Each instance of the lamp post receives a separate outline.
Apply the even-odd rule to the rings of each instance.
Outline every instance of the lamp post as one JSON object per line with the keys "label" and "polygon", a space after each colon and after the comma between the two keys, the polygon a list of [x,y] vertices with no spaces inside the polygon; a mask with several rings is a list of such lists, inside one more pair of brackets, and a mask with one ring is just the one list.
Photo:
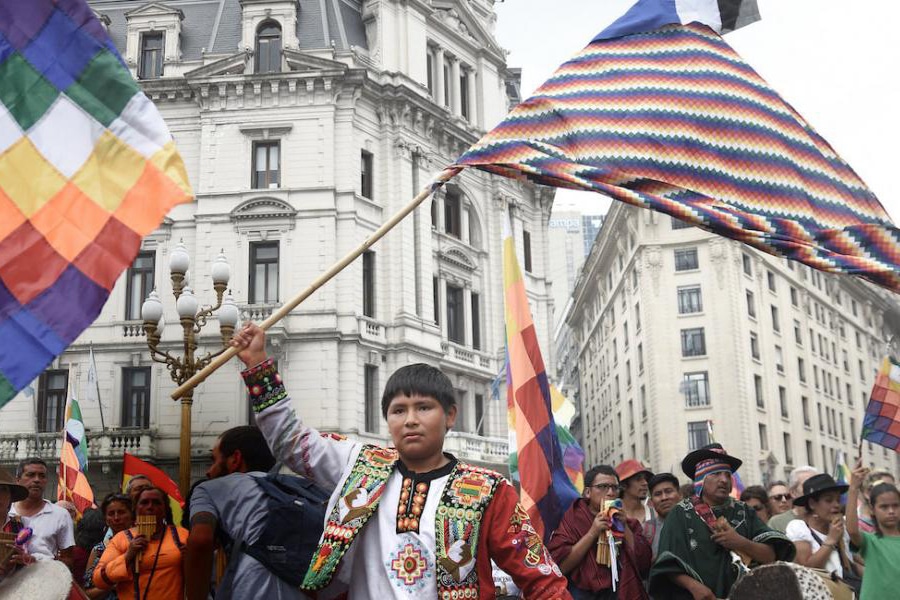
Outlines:
{"label": "lamp post", "polygon": [[[159,348],[161,333],[159,323],[163,313],[163,306],[156,291],[152,291],[142,305],[143,326],[152,360],[166,365],[173,380],[177,385],[181,385],[226,349],[238,323],[239,311],[230,293],[225,294],[230,276],[230,268],[222,251],[215,260],[210,271],[216,296],[216,306],[201,307],[198,299],[188,285],[186,275],[191,261],[183,243],[179,242],[170,255],[169,267],[176,309],[183,331],[183,355],[179,357]],[[191,468],[190,448],[191,444],[191,412],[193,391],[181,397],[181,417],[179,471],[179,487],[185,498],[190,488]],[[216,310],[219,323],[222,349],[198,358],[195,354],[197,347],[197,336]]]}

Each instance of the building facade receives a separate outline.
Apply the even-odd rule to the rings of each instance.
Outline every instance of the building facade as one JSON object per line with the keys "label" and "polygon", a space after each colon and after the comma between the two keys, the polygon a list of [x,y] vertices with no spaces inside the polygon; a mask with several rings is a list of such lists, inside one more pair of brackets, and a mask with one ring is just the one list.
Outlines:
{"label": "building facade", "polygon": [[[0,411],[0,462],[7,464],[31,454],[57,458],[63,406],[70,386],[79,398],[89,434],[92,482],[116,480],[123,450],[171,468],[177,463],[180,407],[168,397],[174,387],[164,366],[150,361],[140,317],[141,305],[150,290],[157,290],[165,306],[162,349],[180,355],[181,336],[167,264],[174,247],[183,242],[192,259],[187,278],[202,302],[213,300],[210,266],[222,252],[232,267],[230,288],[245,320],[262,320],[372,233],[505,114],[518,86],[493,35],[493,0],[174,0],[167,2],[100,0],[91,2],[129,66],[168,123],[184,159],[198,199],[171,212],[158,230],[145,239],[135,262],[120,279],[97,321],[27,390]],[[551,323],[546,238],[553,191],[467,169],[361,257],[269,331],[268,343],[299,413],[310,425],[368,441],[386,443],[388,434],[381,413],[381,389],[394,369],[418,361],[440,366],[457,388],[460,415],[446,449],[462,458],[503,469],[508,456],[504,403],[490,401],[490,384],[504,358],[501,220],[511,218],[542,345],[549,344]],[[199,387],[194,395],[192,453],[195,477],[205,472],[211,445],[222,430],[252,421],[236,360],[230,362]],[[91,345],[96,357],[100,403],[88,401],[88,355]],[[200,353],[217,350],[221,336],[214,321],[199,334]]]}
{"label": "building facade", "polygon": [[[580,429],[588,464],[614,463],[634,456],[658,470],[680,473],[680,461],[687,452],[707,444],[711,435],[745,463],[740,472],[746,485],[786,478],[792,467],[809,464],[831,473],[839,450],[852,460],[858,453],[860,429],[869,393],[889,340],[898,333],[898,308],[893,295],[853,277],[826,274],[708,233],[661,214],[614,202],[579,278],[566,320],[572,329],[580,391]],[[866,442],[863,455],[867,463],[897,471],[897,454]]]}
{"label": "building facade", "polygon": [[553,311],[553,322],[554,328],[561,321],[579,273],[602,223],[603,216],[598,214],[584,214],[572,211],[554,211],[549,222],[548,238],[549,248],[549,270],[553,274],[552,289]]}

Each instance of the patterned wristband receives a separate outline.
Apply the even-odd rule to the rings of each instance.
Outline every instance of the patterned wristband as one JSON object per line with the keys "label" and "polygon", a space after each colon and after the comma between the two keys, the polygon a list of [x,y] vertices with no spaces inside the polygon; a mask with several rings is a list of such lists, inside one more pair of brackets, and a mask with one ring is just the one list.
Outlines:
{"label": "patterned wristband", "polygon": [[281,378],[277,371],[274,359],[269,358],[259,364],[242,372],[242,376],[248,389],[250,396],[251,406],[256,414],[287,397],[285,389]]}

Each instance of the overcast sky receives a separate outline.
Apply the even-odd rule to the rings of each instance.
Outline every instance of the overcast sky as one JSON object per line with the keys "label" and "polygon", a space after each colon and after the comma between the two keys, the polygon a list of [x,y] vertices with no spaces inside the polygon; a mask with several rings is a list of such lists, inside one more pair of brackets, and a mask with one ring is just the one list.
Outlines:
{"label": "overcast sky", "polygon": [[[897,149],[900,136],[900,45],[895,29],[900,20],[900,3],[890,0],[757,0],[763,19],[724,38],[827,140],[871,188],[895,221],[900,220],[900,153]],[[592,37],[624,11],[632,0],[508,0],[496,4],[498,41],[509,51],[508,65],[523,68],[523,98],[531,94],[558,66],[587,44]],[[596,194],[562,190],[557,193],[556,210],[574,206],[583,210],[607,209],[603,198]]]}

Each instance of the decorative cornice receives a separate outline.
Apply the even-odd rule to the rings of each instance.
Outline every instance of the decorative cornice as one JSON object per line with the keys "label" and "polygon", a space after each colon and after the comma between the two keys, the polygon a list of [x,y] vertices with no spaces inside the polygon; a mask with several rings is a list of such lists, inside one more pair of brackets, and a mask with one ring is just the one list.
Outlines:
{"label": "decorative cornice", "polygon": [[281,219],[293,222],[296,218],[297,212],[291,205],[284,201],[271,197],[265,196],[251,199],[244,202],[231,211],[230,215],[232,220],[236,222],[241,221],[267,219]]}

